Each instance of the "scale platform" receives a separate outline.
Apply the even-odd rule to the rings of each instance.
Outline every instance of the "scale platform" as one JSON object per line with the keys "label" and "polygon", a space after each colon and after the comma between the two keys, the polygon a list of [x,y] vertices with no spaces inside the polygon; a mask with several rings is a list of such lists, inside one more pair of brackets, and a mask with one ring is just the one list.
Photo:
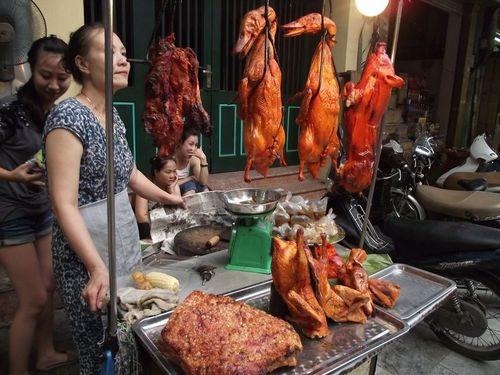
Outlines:
{"label": "scale platform", "polygon": [[277,203],[281,196],[279,192],[273,190],[257,189],[238,189],[222,193],[222,199],[225,204],[227,210],[237,217],[233,225],[229,247],[230,262],[225,267],[229,270],[233,270],[266,274],[271,274],[271,261],[272,239],[271,233],[273,224],[265,218],[272,213],[276,207]]}

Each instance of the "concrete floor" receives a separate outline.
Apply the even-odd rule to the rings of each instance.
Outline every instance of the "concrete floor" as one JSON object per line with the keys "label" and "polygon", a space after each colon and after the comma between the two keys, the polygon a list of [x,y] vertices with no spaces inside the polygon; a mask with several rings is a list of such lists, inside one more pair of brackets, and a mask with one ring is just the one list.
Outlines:
{"label": "concrete floor", "polygon": [[[451,351],[442,345],[425,324],[420,324],[406,335],[389,346],[378,356],[376,375],[414,375],[418,374],[433,375],[441,374],[448,375],[500,375],[500,361],[488,362],[479,362],[469,359]],[[62,310],[57,310],[55,316],[55,323],[57,328],[55,338],[58,350],[73,350],[68,323]],[[0,374],[7,374],[7,351],[8,329],[3,327],[0,331]],[[44,374],[57,375],[67,375],[78,374],[78,364],[73,364],[48,372]]]}

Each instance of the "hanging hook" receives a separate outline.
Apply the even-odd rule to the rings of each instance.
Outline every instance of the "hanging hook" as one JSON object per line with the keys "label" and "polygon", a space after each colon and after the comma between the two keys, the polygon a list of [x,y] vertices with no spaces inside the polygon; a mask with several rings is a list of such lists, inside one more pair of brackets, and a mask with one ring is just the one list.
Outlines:
{"label": "hanging hook", "polygon": [[326,40],[326,30],[324,26],[325,1],[325,0],[322,1],[321,23],[321,37],[320,41],[321,45],[320,58],[320,65],[318,81],[318,87],[314,96],[318,95],[320,91],[321,87],[322,76],[323,70],[323,57]]}
{"label": "hanging hook", "polygon": [[[178,1],[179,0],[173,0],[173,4],[171,8],[170,16],[170,24],[169,33],[173,33],[174,31],[174,21],[176,13],[176,9]],[[182,4],[182,0],[180,0],[181,2],[180,7]]]}
{"label": "hanging hook", "polygon": [[270,29],[269,18],[269,0],[265,0],[265,67],[266,69],[269,62],[269,45],[268,47],[269,41],[268,41]]}

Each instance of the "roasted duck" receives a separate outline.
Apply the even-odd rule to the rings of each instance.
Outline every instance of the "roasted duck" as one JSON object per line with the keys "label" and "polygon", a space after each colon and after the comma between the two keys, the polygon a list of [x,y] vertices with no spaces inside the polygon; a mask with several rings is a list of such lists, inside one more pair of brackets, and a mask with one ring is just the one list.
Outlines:
{"label": "roasted duck", "polygon": [[[276,54],[274,46],[274,38],[277,27],[277,19],[276,14],[272,8],[268,7],[268,16],[270,27],[270,36],[266,35],[265,28],[266,21],[265,14],[265,7],[263,6],[245,14],[241,23],[239,38],[234,48],[233,53],[246,60],[243,76],[240,82],[238,90],[238,114],[244,124],[244,147],[247,154],[244,176],[245,182],[250,182],[250,170],[252,166],[263,176],[267,176],[269,168],[279,156],[282,165],[286,165],[283,152],[285,140],[285,134],[282,126],[281,71],[276,59]],[[268,49],[268,57],[266,60],[265,51],[266,38]]]}
{"label": "roasted duck", "polygon": [[338,273],[338,277],[342,285],[352,288],[358,291],[362,294],[369,298],[369,302],[364,307],[365,312],[369,317],[373,312],[373,304],[370,297],[368,279],[368,275],[366,271],[363,267],[363,264],[367,257],[366,252],[362,249],[352,248],[347,261]]}
{"label": "roasted duck", "polygon": [[174,45],[175,37],[172,33],[150,48],[149,55],[152,64],[145,78],[145,102],[144,124],[147,131],[152,135],[160,156],[172,155],[179,142],[185,123],[206,134],[210,135],[210,122],[209,117],[202,104],[198,80],[199,63],[193,50],[189,48],[179,48]]}
{"label": "roasted duck", "polygon": [[377,140],[378,128],[383,115],[386,109],[392,88],[401,87],[405,84],[403,79],[395,75],[394,69],[386,51],[386,44],[378,42],[374,51],[367,60],[360,82],[356,85],[349,81],[344,87],[342,97],[346,104],[345,118],[347,126],[348,142],[349,146],[348,151],[347,161],[339,170],[339,182],[342,187],[349,192],[361,192],[370,185],[374,166],[374,150]]}
{"label": "roasted duck", "polygon": [[[327,33],[324,41],[320,41],[313,55],[307,80],[304,90],[294,96],[291,100],[302,98],[299,114],[295,121],[300,127],[300,134],[298,144],[298,152],[300,161],[299,170],[299,180],[305,180],[304,171],[305,164],[314,179],[318,176],[319,169],[325,165],[328,157],[331,157],[335,169],[339,148],[339,141],[337,133],[338,124],[339,102],[339,88],[336,76],[331,49],[335,43],[336,25],[331,19],[324,17],[324,25]],[[321,15],[317,13],[311,13],[295,21],[282,26],[285,32],[284,37],[292,37],[304,34],[315,34],[321,32]]]}
{"label": "roasted duck", "polygon": [[291,321],[295,322],[302,330],[307,337],[312,338],[320,338],[325,336],[329,333],[325,313],[317,300],[311,284],[311,280],[308,262],[305,250],[306,246],[302,239],[303,235],[300,229],[297,234],[297,241],[286,241],[274,236],[272,261],[271,268],[274,287],[285,303],[288,309],[290,314],[287,318]]}
{"label": "roasted duck", "polygon": [[310,268],[315,292],[317,298],[326,315],[333,320],[337,322],[348,322],[365,323],[367,319],[365,312],[367,306],[371,303],[370,296],[362,293],[352,288],[340,285],[336,285],[332,288],[328,281],[328,259],[326,247],[317,248],[315,258],[306,246],[305,251]]}
{"label": "roasted duck", "polygon": [[240,374],[265,374],[283,366],[295,366],[297,362],[296,356],[302,349],[301,339],[290,324],[244,303],[235,301],[229,297],[212,295],[195,290],[176,308],[162,331],[158,348],[163,352],[187,374],[215,374],[219,375]]}

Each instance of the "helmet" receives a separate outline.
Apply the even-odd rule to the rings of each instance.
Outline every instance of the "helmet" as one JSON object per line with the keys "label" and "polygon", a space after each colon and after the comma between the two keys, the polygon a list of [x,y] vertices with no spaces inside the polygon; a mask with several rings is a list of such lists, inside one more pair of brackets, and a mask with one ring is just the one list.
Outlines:
{"label": "helmet", "polygon": [[485,161],[485,162],[489,162],[494,160],[498,158],[498,156],[494,149],[490,145],[487,137],[485,133],[484,133],[477,136],[473,141],[470,147],[470,152],[471,156],[475,159],[481,159]]}

